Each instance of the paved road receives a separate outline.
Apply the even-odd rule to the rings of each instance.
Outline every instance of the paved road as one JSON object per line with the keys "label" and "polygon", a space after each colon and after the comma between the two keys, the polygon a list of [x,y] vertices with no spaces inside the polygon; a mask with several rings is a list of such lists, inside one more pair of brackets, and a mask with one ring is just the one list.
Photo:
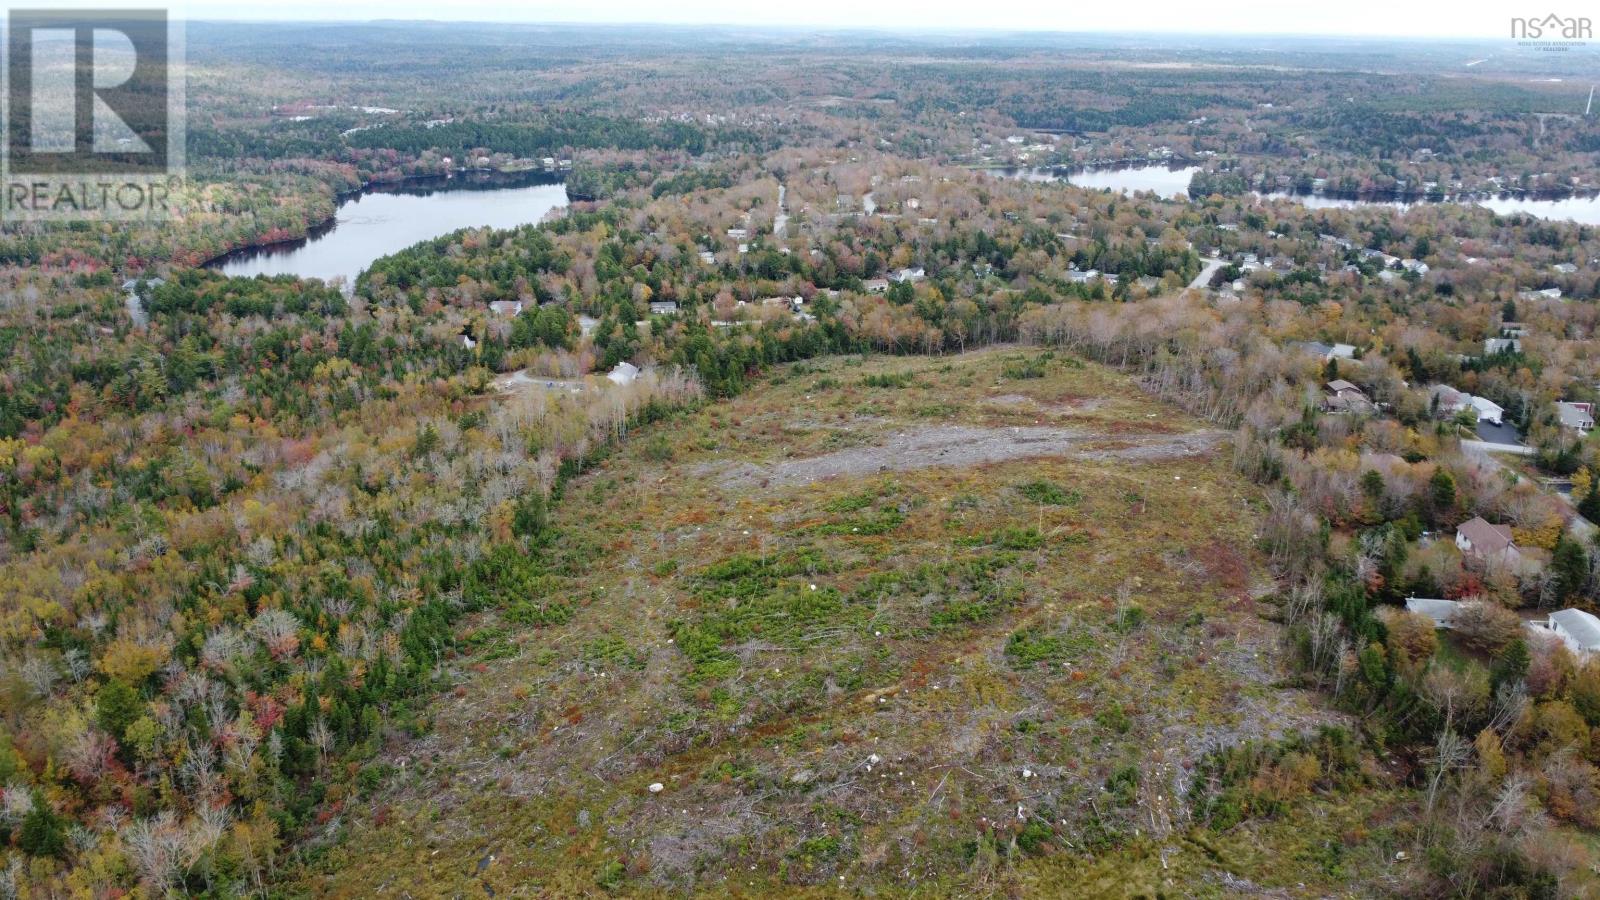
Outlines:
{"label": "paved road", "polygon": [[1189,289],[1200,289],[1208,287],[1215,273],[1227,264],[1226,260],[1201,257],[1205,265],[1203,269],[1189,285]]}

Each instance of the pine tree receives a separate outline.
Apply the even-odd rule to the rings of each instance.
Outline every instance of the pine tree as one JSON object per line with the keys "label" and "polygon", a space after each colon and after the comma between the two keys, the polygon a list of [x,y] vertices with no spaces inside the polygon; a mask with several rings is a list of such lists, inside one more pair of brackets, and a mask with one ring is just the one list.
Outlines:
{"label": "pine tree", "polygon": [[1559,537],[1553,552],[1551,567],[1558,598],[1564,602],[1581,592],[1587,580],[1589,565],[1587,553],[1577,541],[1564,533]]}

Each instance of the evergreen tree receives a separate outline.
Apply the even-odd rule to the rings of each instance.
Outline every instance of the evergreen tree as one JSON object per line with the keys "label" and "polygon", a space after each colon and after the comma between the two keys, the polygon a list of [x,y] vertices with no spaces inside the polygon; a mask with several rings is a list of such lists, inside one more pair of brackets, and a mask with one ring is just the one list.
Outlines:
{"label": "evergreen tree", "polygon": [[1588,578],[1589,563],[1587,554],[1581,545],[1564,532],[1559,538],[1553,552],[1551,568],[1558,599],[1565,602],[1581,592]]}

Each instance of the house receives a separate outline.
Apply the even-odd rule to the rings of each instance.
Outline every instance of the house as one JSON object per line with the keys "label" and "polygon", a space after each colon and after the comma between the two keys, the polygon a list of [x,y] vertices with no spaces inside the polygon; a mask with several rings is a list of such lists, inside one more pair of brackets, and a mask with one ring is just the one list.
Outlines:
{"label": "house", "polygon": [[1528,328],[1524,323],[1507,321],[1500,324],[1500,332],[1501,336],[1509,338],[1522,338],[1527,336],[1528,332]]}
{"label": "house", "polygon": [[618,363],[606,377],[614,383],[620,385],[629,385],[638,377],[640,370],[632,364],[624,361]]}
{"label": "house", "polygon": [[1455,542],[1461,553],[1492,563],[1516,565],[1522,557],[1516,548],[1510,526],[1490,524],[1480,516],[1458,525]]}
{"label": "house", "polygon": [[1415,259],[1405,259],[1401,261],[1401,266],[1408,271],[1416,274],[1420,276],[1428,273],[1429,267],[1425,262]]}
{"label": "house", "polygon": [[1429,388],[1430,400],[1438,414],[1452,415],[1472,406],[1471,401],[1471,395],[1459,391],[1448,385],[1442,384],[1435,384]]}
{"label": "house", "polygon": [[1359,387],[1343,379],[1337,379],[1326,384],[1325,388],[1324,407],[1331,412],[1344,412],[1363,413],[1373,411],[1373,405]]}
{"label": "house", "polygon": [[1577,655],[1585,656],[1600,650],[1600,619],[1589,613],[1575,609],[1563,609],[1550,614],[1548,621],[1548,628],[1559,638]]}
{"label": "house", "polygon": [[738,227],[727,229],[726,235],[737,240],[746,240],[749,236],[749,229]]}
{"label": "house", "polygon": [[497,301],[491,301],[488,305],[491,312],[498,315],[515,317],[521,313],[523,309],[523,305],[521,301],[513,301],[499,300]]}
{"label": "house", "polygon": [[1294,344],[1296,348],[1325,360],[1336,359],[1351,359],[1355,357],[1356,349],[1353,345],[1336,343],[1332,345],[1316,341],[1307,341]]}
{"label": "house", "polygon": [[716,261],[715,254],[711,251],[707,250],[705,251],[700,251],[699,257],[702,262],[707,265],[714,265]]}
{"label": "house", "polygon": [[883,278],[866,279],[863,284],[865,289],[868,293],[875,294],[885,293],[888,288],[888,280]]}
{"label": "house", "polygon": [[1518,293],[1519,299],[1528,300],[1559,300],[1563,297],[1562,289],[1555,287],[1538,290],[1525,290]]}
{"label": "house", "polygon": [[903,283],[919,281],[925,278],[925,270],[919,266],[915,268],[903,268],[895,272],[891,277],[894,281]]}
{"label": "house", "polygon": [[1498,426],[1502,425],[1504,411],[1502,407],[1486,398],[1478,396],[1470,396],[1470,403],[1477,413],[1478,421],[1482,422],[1486,421]]}
{"label": "house", "polygon": [[1503,421],[1504,408],[1486,398],[1470,395],[1443,384],[1435,384],[1430,389],[1431,402],[1435,404],[1436,412],[1447,417],[1469,409],[1474,410],[1478,421],[1487,421],[1499,426]]}
{"label": "house", "polygon": [[1563,401],[1555,403],[1561,426],[1577,431],[1581,435],[1585,435],[1594,427],[1593,412],[1593,405],[1586,402],[1570,402]]}
{"label": "house", "polygon": [[1091,270],[1069,270],[1066,274],[1071,282],[1081,284],[1086,283],[1100,276],[1099,270],[1089,269]]}
{"label": "house", "polygon": [[1516,338],[1489,338],[1484,341],[1484,355],[1492,355],[1504,352],[1521,352],[1520,339]]}
{"label": "house", "polygon": [[1574,264],[1566,262],[1553,265],[1552,268],[1556,271],[1563,274],[1575,274],[1579,268]]}
{"label": "house", "polygon": [[1460,601],[1411,597],[1406,600],[1407,611],[1432,619],[1437,629],[1448,629],[1452,627],[1452,622],[1461,605]]}
{"label": "house", "polygon": [[649,309],[651,315],[667,315],[676,313],[678,310],[678,304],[673,301],[652,301],[648,303]]}

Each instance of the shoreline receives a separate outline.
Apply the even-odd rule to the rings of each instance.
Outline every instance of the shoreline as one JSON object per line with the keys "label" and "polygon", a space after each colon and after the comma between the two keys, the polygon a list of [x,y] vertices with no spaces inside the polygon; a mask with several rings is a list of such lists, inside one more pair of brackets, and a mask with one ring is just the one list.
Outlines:
{"label": "shoreline", "polygon": [[[1467,204],[1500,199],[1558,202],[1569,200],[1586,200],[1600,198],[1600,188],[1580,190],[1568,189],[1513,189],[1473,191],[1436,195],[1427,191],[1411,192],[1384,191],[1362,192],[1299,190],[1292,188],[1257,189],[1252,187],[1250,192],[1267,197],[1290,198],[1309,197],[1346,202],[1419,204],[1459,203]],[[1065,165],[1001,165],[965,164],[961,167],[979,171],[1044,172],[1071,184],[1066,176],[1074,172],[1107,172],[1159,167],[1174,171],[1192,167],[1203,167],[1203,161],[1177,157],[1166,160],[1136,159]]]}
{"label": "shoreline", "polygon": [[[211,268],[232,258],[251,253],[296,245],[327,233],[337,224],[338,211],[346,203],[366,194],[386,192],[386,189],[402,189],[408,185],[428,185],[437,184],[442,187],[459,178],[477,178],[483,181],[528,179],[529,183],[536,183],[531,176],[547,177],[552,184],[565,182],[565,172],[539,169],[501,170],[472,170],[461,168],[446,174],[426,174],[406,175],[395,178],[369,180],[354,188],[333,192],[334,210],[326,218],[306,226],[303,233],[295,237],[266,241],[255,241],[237,246],[195,264],[190,268]],[[489,188],[516,185],[495,185]]]}

